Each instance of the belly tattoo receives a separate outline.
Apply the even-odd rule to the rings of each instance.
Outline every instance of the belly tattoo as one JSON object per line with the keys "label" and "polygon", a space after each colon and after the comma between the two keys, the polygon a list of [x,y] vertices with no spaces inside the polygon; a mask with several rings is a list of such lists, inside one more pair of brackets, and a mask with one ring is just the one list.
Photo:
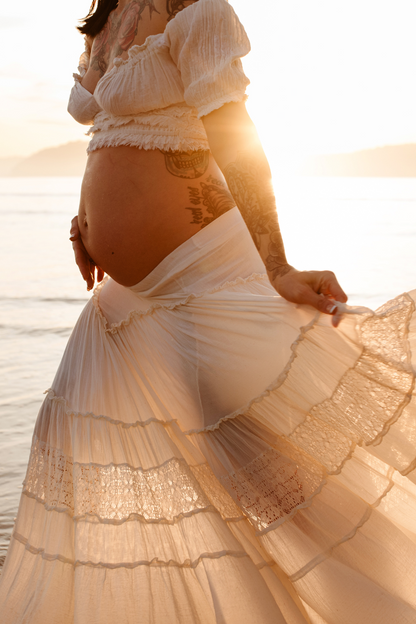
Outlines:
{"label": "belly tattoo", "polygon": [[203,176],[207,169],[209,164],[209,150],[202,150],[182,152],[172,152],[160,150],[163,154],[165,159],[165,165],[168,172],[177,177],[189,179],[193,179]]}
{"label": "belly tattoo", "polygon": [[[231,194],[225,184],[220,180],[214,179],[211,175],[207,179],[208,183],[200,182],[200,188],[196,187],[188,187],[189,193],[189,200],[193,207],[186,207],[186,209],[191,211],[193,219],[190,223],[195,224],[201,224],[201,229],[235,206],[235,202]],[[204,217],[204,210],[203,206],[210,216]]]}

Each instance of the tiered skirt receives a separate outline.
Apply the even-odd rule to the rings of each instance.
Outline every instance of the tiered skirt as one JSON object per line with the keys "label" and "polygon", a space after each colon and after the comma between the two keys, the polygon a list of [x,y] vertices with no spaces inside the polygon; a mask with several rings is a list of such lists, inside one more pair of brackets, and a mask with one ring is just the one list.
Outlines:
{"label": "tiered skirt", "polygon": [[327,317],[306,306],[296,306],[279,297],[269,283],[264,268],[236,207],[216,220],[170,254],[140,284],[126,289],[110,279],[97,289],[73,331],[60,366],[38,416],[21,501],[0,585],[1,624],[416,624],[416,408],[414,390],[416,351],[416,292],[401,295],[374,313],[364,308],[347,308],[340,326],[335,330]]}

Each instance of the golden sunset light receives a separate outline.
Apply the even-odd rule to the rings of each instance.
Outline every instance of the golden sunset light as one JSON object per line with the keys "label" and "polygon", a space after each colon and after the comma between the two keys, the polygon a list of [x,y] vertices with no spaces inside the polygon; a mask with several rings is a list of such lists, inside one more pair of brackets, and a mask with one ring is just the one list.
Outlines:
{"label": "golden sunset light", "polygon": [[0,8],[0,624],[416,624],[416,85],[416,0],[91,0],[20,0]]}

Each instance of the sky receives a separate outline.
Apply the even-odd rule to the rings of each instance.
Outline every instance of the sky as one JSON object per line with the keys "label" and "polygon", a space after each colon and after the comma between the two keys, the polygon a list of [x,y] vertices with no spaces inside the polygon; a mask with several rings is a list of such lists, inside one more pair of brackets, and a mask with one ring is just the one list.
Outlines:
{"label": "sky", "polygon": [[[252,43],[252,52],[242,61],[250,82],[247,108],[258,129],[269,158],[295,161],[309,154],[343,152],[389,144],[416,142],[416,85],[415,76],[416,54],[416,0],[230,0]],[[0,10],[0,157],[25,156],[44,148],[76,140],[85,140],[86,128],[76,123],[66,111],[67,100],[83,45],[82,37],[75,29],[78,19],[88,12],[89,0],[70,0],[58,2],[50,0],[21,0],[17,3],[4,3]]]}

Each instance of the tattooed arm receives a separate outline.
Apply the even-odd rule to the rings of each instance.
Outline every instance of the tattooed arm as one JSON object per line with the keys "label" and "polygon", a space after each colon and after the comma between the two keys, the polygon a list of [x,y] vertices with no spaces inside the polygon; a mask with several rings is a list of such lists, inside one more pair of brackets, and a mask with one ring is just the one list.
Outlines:
{"label": "tattooed arm", "polygon": [[153,13],[160,15],[154,4],[154,0],[129,0],[125,5],[116,7],[109,15],[105,25],[95,38],[87,37],[87,42],[90,48],[90,60],[89,67],[81,83],[89,91],[93,93],[96,85],[109,68],[111,68],[116,57],[125,58],[127,51],[134,44],[138,31],[139,23],[142,19],[143,13],[148,9],[148,16],[151,21]]}
{"label": "tattooed arm", "polygon": [[270,280],[276,291],[289,301],[311,305],[323,312],[334,315],[332,324],[337,325],[339,320],[333,298],[344,303],[348,298],[339,285],[334,274],[329,271],[298,271],[288,264],[278,221],[270,168],[253,123],[247,113],[244,103],[230,103],[202,118],[206,130],[211,151],[227,182],[230,191],[240,211],[266,267]]}

